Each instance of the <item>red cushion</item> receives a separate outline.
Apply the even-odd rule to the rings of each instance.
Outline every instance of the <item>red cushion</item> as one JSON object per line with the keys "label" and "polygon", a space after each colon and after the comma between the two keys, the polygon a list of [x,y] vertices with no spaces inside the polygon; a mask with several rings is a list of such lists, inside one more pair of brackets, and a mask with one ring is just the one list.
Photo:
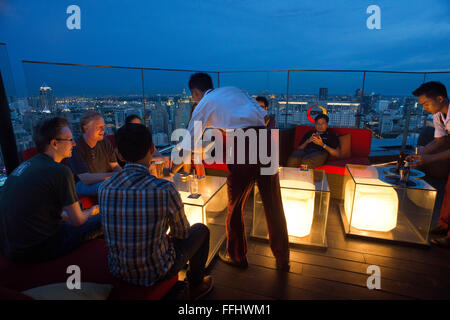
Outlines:
{"label": "red cushion", "polygon": [[33,147],[22,151],[22,160],[25,161],[31,158],[37,154],[37,148]]}
{"label": "red cushion", "polygon": [[343,175],[345,174],[345,165],[348,164],[353,164],[370,165],[370,163],[368,159],[364,157],[360,157],[362,158],[352,158],[339,160],[331,161],[327,162],[327,164],[316,168],[316,170],[323,170],[327,173],[329,173]]}
{"label": "red cushion", "polygon": [[32,300],[34,299],[18,291],[9,289],[4,287],[0,286],[0,301],[3,300]]}
{"label": "red cushion", "polygon": [[[334,133],[339,136],[347,134],[351,134],[351,149],[352,157],[368,157],[370,152],[371,144],[371,131],[367,129],[347,128],[329,128],[329,131]],[[315,127],[311,126],[296,126],[295,140],[294,144],[295,150],[299,145],[301,140],[306,133],[311,130],[315,130]]]}
{"label": "red cushion", "polygon": [[81,202],[83,209],[88,209],[97,204],[98,204],[98,197],[96,196],[81,196],[83,197],[79,197],[79,199]]}
{"label": "red cushion", "polygon": [[204,162],[203,161],[205,169],[214,169],[228,171],[228,167],[226,163],[219,164],[219,163],[208,164]]}
{"label": "red cushion", "polygon": [[113,135],[107,135],[106,137],[111,143],[114,148],[116,147],[116,145],[115,136]]}
{"label": "red cushion", "polygon": [[140,287],[122,283],[109,272],[107,261],[107,247],[104,239],[96,239],[87,242],[69,254],[51,261],[35,264],[26,265],[22,264],[15,264],[0,255],[0,285],[9,289],[21,291],[49,284],[56,283],[66,282],[69,276],[66,272],[68,266],[73,265],[79,266],[81,271],[81,278],[83,282],[91,282],[107,284],[112,284],[114,288],[111,293],[110,299],[160,299],[168,292],[178,279],[178,275],[157,284],[151,287]]}
{"label": "red cushion", "polygon": [[114,282],[114,287],[109,297],[110,300],[159,300],[163,298],[175,284],[178,280],[178,275],[174,275],[174,276],[166,280],[159,282],[151,287],[141,287],[132,285],[116,280]]}

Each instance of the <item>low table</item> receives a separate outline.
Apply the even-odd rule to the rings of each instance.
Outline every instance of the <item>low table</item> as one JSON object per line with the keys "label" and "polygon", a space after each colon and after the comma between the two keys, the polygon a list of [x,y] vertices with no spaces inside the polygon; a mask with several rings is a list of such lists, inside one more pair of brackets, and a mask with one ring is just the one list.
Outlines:
{"label": "low table", "polygon": [[206,176],[202,179],[198,179],[198,193],[201,195],[197,198],[191,197],[189,186],[193,176],[183,177],[178,173],[171,177],[163,177],[174,183],[181,197],[184,207],[185,213],[190,224],[201,223],[207,225],[210,231],[210,248],[206,266],[208,266],[220,248],[226,238],[225,220],[227,213],[227,199],[226,177]]}
{"label": "low table", "polygon": [[340,202],[341,219],[345,230],[346,235],[365,237],[405,243],[410,243],[428,246],[428,238],[437,191],[425,181],[419,178],[410,178],[405,185],[398,182],[399,178],[386,167],[381,167],[358,165],[347,165],[343,183],[344,200]]}
{"label": "low table", "polygon": [[[293,244],[323,248],[327,248],[326,229],[330,196],[330,192],[325,172],[320,170],[309,170],[294,168],[281,167],[279,170],[280,185],[284,211],[288,228],[289,242]],[[255,185],[252,236],[257,238],[268,239],[268,232],[264,209],[260,194],[257,186]]]}

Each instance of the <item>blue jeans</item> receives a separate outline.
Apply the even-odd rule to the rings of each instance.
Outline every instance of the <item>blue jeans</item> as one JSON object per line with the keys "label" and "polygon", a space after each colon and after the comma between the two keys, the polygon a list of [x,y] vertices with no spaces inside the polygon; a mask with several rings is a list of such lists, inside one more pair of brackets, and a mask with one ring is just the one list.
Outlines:
{"label": "blue jeans", "polygon": [[165,278],[170,278],[179,272],[186,264],[189,260],[189,267],[185,277],[191,286],[195,286],[202,282],[205,272],[205,265],[208,257],[210,234],[208,227],[200,223],[198,223],[191,226],[190,233],[187,239],[183,240],[177,239],[173,240],[176,256],[174,264],[168,273]]}
{"label": "blue jeans", "polygon": [[39,245],[11,255],[11,259],[16,262],[23,263],[38,263],[58,258],[71,252],[80,246],[84,242],[98,237],[103,235],[101,220],[101,214],[96,215],[91,217],[82,225],[78,227],[73,226],[68,222],[62,223],[57,233]]}
{"label": "blue jeans", "polygon": [[87,185],[83,183],[80,181],[79,180],[76,184],[76,191],[79,196],[97,196],[99,187],[103,182],[104,181],[101,181],[97,183],[91,185]]}

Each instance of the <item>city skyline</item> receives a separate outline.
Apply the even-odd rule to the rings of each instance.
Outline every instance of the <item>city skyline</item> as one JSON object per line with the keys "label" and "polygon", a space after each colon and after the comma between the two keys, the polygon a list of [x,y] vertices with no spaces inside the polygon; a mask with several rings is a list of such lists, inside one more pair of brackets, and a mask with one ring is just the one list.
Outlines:
{"label": "city skyline", "polygon": [[[186,2],[178,0],[168,3],[141,1],[130,4],[117,1],[76,1],[80,9],[80,29],[68,29],[65,22],[69,17],[66,3],[43,1],[36,4],[19,0],[0,2],[0,41],[8,44],[9,58],[18,96],[27,96],[27,71],[21,60],[65,62],[86,64],[226,71],[232,70],[328,69],[415,71],[450,71],[450,24],[448,20],[450,5],[448,1],[434,0],[430,3],[404,0],[396,1],[381,0],[374,3],[348,1],[323,1],[320,6],[314,1],[242,1],[216,0],[205,3],[197,1]],[[380,8],[380,29],[371,29],[367,26],[370,15],[367,11],[372,3]],[[90,87],[109,81],[106,75],[100,78],[89,78],[75,85]],[[274,76],[269,81],[271,87],[284,86],[285,77]],[[155,77],[148,76],[148,88],[162,92],[165,86],[151,83]],[[354,87],[352,77],[342,77],[338,83]],[[228,81],[238,86],[247,86],[244,80],[235,78]],[[121,73],[118,77],[130,77],[131,83],[139,83],[140,73],[135,78]],[[380,91],[375,87],[383,83],[384,79],[373,79],[374,91]],[[324,87],[333,87],[325,82]],[[251,80],[259,82],[268,80]]]}

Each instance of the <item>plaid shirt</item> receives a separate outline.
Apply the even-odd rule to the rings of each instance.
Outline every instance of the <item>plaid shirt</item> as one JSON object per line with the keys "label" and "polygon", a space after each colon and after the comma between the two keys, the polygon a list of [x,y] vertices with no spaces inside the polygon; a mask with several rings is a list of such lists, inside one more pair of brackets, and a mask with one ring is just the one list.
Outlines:
{"label": "plaid shirt", "polygon": [[[99,188],[99,204],[105,236],[109,252],[108,257],[108,262],[111,273],[123,281],[140,286],[150,286],[165,276],[174,263],[175,252],[171,238],[185,239],[189,236],[190,226],[184,212],[184,208],[179,194],[172,182],[156,178],[150,174],[148,168],[139,164],[126,164],[124,170],[104,182]],[[170,226],[171,233],[167,236],[167,231]]]}

